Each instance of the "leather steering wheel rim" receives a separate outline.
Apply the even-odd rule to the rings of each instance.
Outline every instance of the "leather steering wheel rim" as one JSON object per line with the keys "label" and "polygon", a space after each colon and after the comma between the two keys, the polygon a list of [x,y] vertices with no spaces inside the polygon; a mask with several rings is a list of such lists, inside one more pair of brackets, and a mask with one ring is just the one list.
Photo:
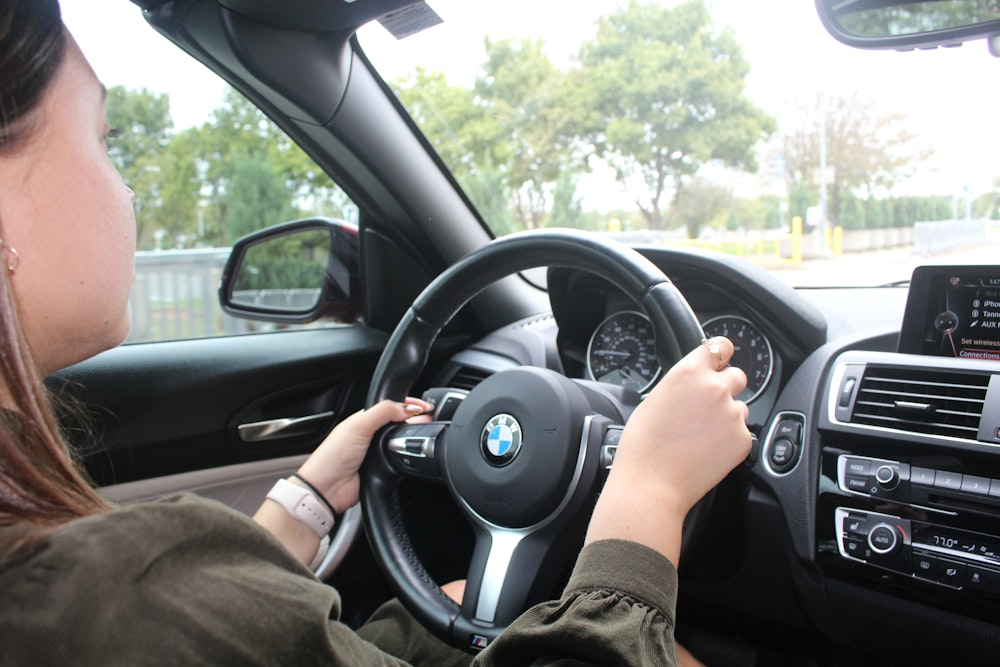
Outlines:
{"label": "leather steering wheel rim", "polygon": [[[613,283],[643,308],[654,328],[657,354],[661,367],[667,368],[699,344],[704,335],[696,316],[678,290],[654,264],[630,247],[597,235],[569,230],[545,230],[521,232],[502,237],[470,253],[445,271],[420,294],[396,327],[376,367],[366,402],[369,407],[384,399],[401,400],[409,393],[423,369],[431,346],[443,327],[471,299],[499,279],[534,267],[559,266],[590,271]],[[449,644],[474,651],[495,638],[506,626],[485,627],[460,609],[429,576],[414,549],[404,527],[397,489],[401,478],[390,466],[377,435],[362,469],[362,513],[367,535],[377,561],[400,600],[425,627]],[[698,530],[704,523],[708,502],[701,502],[689,516],[684,529]]]}

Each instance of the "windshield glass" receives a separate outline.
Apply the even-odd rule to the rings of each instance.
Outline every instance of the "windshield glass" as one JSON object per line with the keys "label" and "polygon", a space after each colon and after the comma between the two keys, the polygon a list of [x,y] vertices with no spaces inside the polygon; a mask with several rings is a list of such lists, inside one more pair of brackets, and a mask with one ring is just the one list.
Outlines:
{"label": "windshield glass", "polygon": [[731,0],[636,3],[590,0],[569,4],[507,0],[499,3],[429,0],[442,22],[399,40],[375,22],[358,34],[363,49],[418,123],[496,235],[538,227],[574,227],[612,235],[629,242],[695,246],[743,256],[761,264],[794,286],[882,285],[907,280],[916,264],[994,264],[1000,187],[1000,135],[995,128],[999,60],[990,56],[983,41],[928,52],[859,51],[836,42],[822,27],[813,4],[802,0],[760,3]]}

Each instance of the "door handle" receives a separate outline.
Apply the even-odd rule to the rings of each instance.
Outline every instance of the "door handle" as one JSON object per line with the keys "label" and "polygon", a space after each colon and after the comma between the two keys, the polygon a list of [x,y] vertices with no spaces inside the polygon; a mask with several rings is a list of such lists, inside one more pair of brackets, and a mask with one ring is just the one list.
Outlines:
{"label": "door handle", "polygon": [[284,418],[241,424],[237,428],[241,440],[248,443],[257,442],[308,435],[315,433],[318,424],[334,417],[334,411],[328,411],[322,413],[295,418]]}

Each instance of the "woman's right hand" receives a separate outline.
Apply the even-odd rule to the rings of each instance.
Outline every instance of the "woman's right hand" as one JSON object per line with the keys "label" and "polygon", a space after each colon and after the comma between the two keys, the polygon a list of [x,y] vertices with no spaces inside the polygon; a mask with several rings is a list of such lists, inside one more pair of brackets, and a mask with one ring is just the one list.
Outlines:
{"label": "woman's right hand", "polygon": [[614,464],[592,517],[587,536],[588,542],[604,539],[627,539],[657,549],[677,566],[683,520],[689,510],[748,455],[752,437],[746,426],[748,411],[746,404],[733,398],[746,387],[746,376],[740,369],[726,366],[733,353],[733,345],[727,338],[717,337],[705,342],[675,364],[630,417],[621,438]]}

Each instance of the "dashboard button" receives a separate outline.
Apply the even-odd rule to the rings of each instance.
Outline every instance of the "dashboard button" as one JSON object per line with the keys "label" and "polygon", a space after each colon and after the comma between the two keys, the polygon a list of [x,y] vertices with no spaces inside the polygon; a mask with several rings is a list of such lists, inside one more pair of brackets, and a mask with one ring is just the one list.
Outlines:
{"label": "dashboard button", "polygon": [[976,565],[970,564],[966,568],[966,587],[972,590],[976,590],[994,594],[1000,594],[1000,572]]}
{"label": "dashboard button", "polygon": [[852,538],[844,538],[843,542],[845,552],[850,556],[863,560],[867,559],[870,555],[865,543],[862,539]]}
{"label": "dashboard button", "polygon": [[933,486],[935,478],[935,471],[931,469],[919,467],[911,467],[910,478],[910,483],[915,484],[929,486]]}
{"label": "dashboard button", "polygon": [[875,471],[874,477],[877,483],[883,488],[890,491],[898,486],[900,480],[900,476],[897,469],[889,465],[880,465]]}
{"label": "dashboard button", "polygon": [[872,550],[878,554],[887,555],[891,554],[898,549],[900,542],[898,531],[884,522],[874,526],[868,536],[868,543]]}
{"label": "dashboard button", "polygon": [[867,476],[870,472],[870,462],[868,459],[854,458],[847,457],[845,465],[845,470],[848,475],[856,475]]}
{"label": "dashboard button", "polygon": [[801,444],[802,438],[802,431],[803,425],[800,419],[786,418],[780,420],[776,426],[775,431],[775,437],[786,438],[793,442],[795,445]]}
{"label": "dashboard button", "polygon": [[768,462],[773,470],[778,473],[782,473],[791,469],[797,461],[798,457],[798,448],[791,440],[786,437],[780,437],[774,440],[768,452]]}
{"label": "dashboard button", "polygon": [[992,478],[988,495],[992,497],[1000,497],[1000,480]]}
{"label": "dashboard button", "polygon": [[966,564],[943,559],[939,559],[937,579],[940,583],[958,588],[961,588],[966,582]]}
{"label": "dashboard button", "polygon": [[938,559],[933,556],[924,554],[914,553],[913,558],[913,569],[915,576],[933,581],[936,580],[938,569]]}
{"label": "dashboard button", "polygon": [[841,408],[846,408],[849,406],[853,392],[857,382],[856,378],[848,377],[844,381],[841,387],[838,402],[838,406]]}
{"label": "dashboard button", "polygon": [[961,490],[963,476],[959,473],[937,470],[935,473],[934,487],[940,489],[957,490]]}
{"label": "dashboard button", "polygon": [[971,475],[965,475],[962,481],[961,490],[967,493],[981,495],[988,495],[990,487],[990,479]]}
{"label": "dashboard button", "polygon": [[866,518],[849,516],[844,521],[844,532],[850,535],[863,537],[867,535],[867,523]]}
{"label": "dashboard button", "polygon": [[867,476],[863,477],[851,475],[845,476],[845,485],[848,490],[864,493],[868,493],[869,489],[869,481]]}

